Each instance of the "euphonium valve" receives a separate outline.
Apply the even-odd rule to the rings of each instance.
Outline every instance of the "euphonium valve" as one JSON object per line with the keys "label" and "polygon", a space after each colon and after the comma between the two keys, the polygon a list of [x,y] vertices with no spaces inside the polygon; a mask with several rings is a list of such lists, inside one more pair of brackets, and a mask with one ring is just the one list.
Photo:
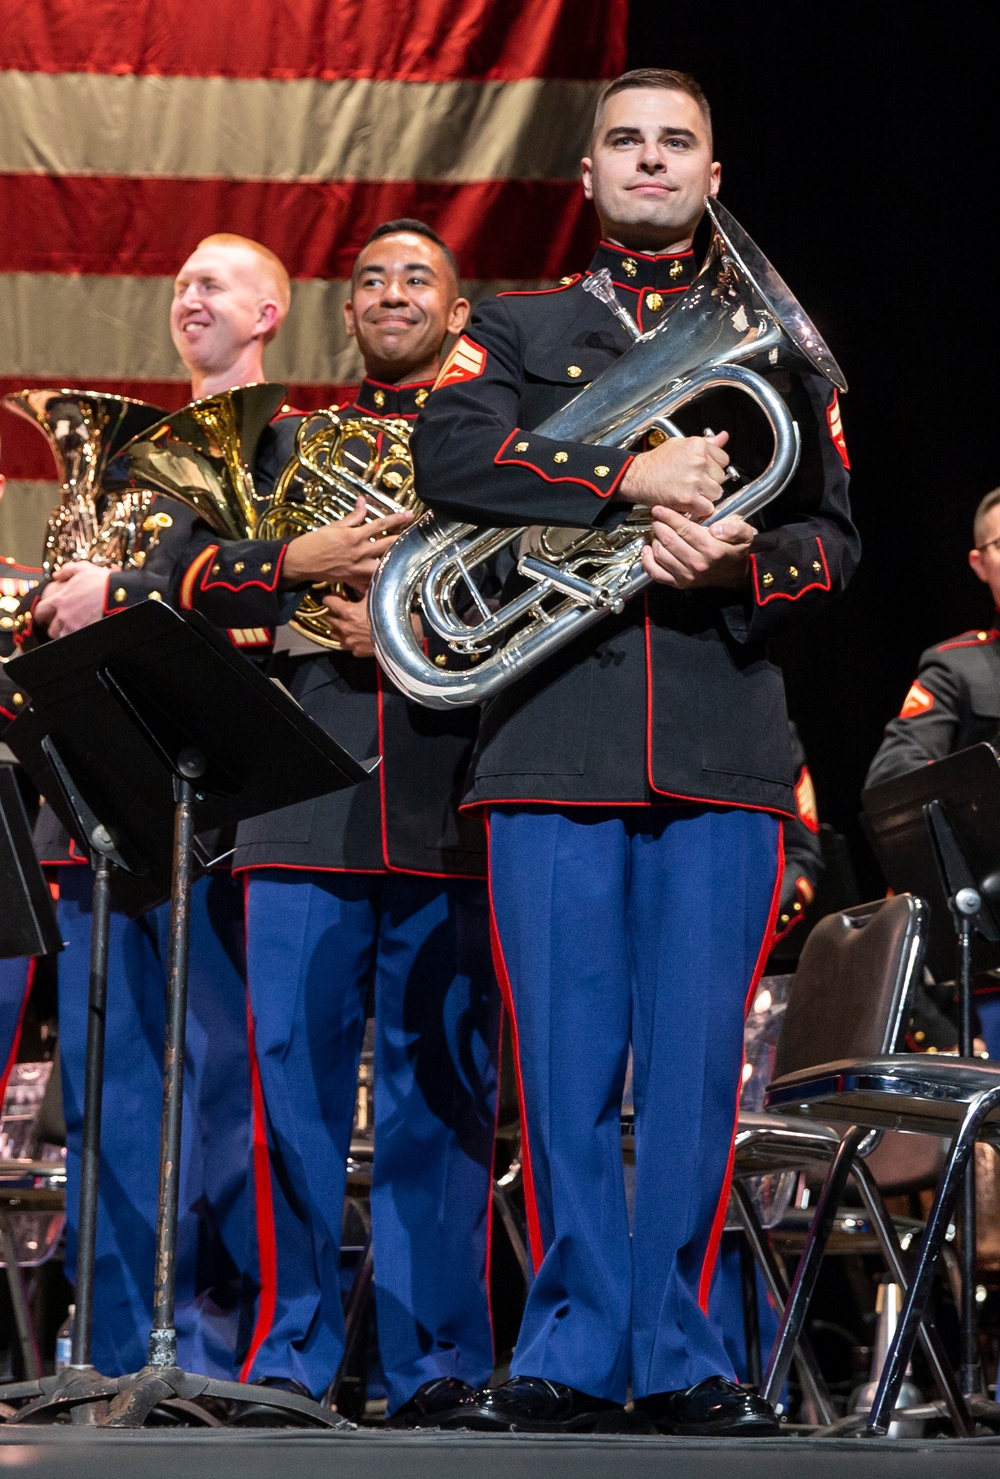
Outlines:
{"label": "euphonium valve", "polygon": [[[485,701],[650,584],[640,558],[651,529],[647,512],[637,508],[615,527],[598,530],[479,528],[428,513],[399,537],[377,570],[368,599],[374,644],[381,663],[410,698],[437,709]],[[559,440],[628,448],[651,436],[681,435],[672,416],[700,396],[717,389],[741,390],[757,407],[770,427],[774,450],[762,473],[721,500],[706,525],[732,514],[747,519],[780,494],[794,476],[800,456],[799,430],[784,400],[766,374],[781,367],[819,372],[842,390],[847,383],[823,339],[771,265],[730,214],[714,200],[705,201],[714,230],[705,263],[691,287],[651,332],[641,334],[598,276],[587,287],[626,323],[634,342],[618,360],[534,431]],[[515,542],[522,589],[496,611],[483,599],[475,583],[475,569]],[[414,612],[457,652],[486,654],[474,668],[443,668],[428,660],[411,620]]]}

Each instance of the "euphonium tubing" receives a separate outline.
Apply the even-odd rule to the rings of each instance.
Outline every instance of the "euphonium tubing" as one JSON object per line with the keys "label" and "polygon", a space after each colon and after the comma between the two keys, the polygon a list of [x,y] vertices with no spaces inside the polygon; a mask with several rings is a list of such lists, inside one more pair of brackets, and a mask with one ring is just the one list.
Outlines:
{"label": "euphonium tubing", "polygon": [[[366,500],[366,522],[404,510],[419,515],[424,509],[415,492],[412,459],[409,448],[410,425],[405,420],[393,418],[384,420],[359,413],[345,415],[331,409],[311,413],[298,427],[294,453],[278,476],[271,502],[257,524],[257,538],[288,540],[325,526],[352,513],[359,495]],[[323,648],[339,649],[341,645],[330,628],[330,614],[322,598],[331,593],[350,599],[352,593],[339,582],[331,586],[317,584],[303,596],[290,626]]]}
{"label": "euphonium tubing", "polygon": [[[411,699],[437,709],[484,702],[650,584],[640,559],[649,524],[638,511],[612,531],[548,531],[479,527],[429,513],[399,537],[377,569],[368,598],[373,640],[382,667]],[[697,397],[717,388],[735,389],[750,397],[769,424],[775,444],[771,460],[760,475],[719,502],[706,526],[731,513],[747,519],[782,492],[796,472],[800,450],[799,430],[782,396],[761,372],[787,367],[820,373],[839,389],[847,389],[842,373],[818,331],[772,266],[730,214],[714,200],[705,201],[714,229],[708,255],[694,283],[654,329],[643,335],[629,322],[635,341],[622,357],[534,430],[540,435],[595,445],[632,447],[653,430],[678,436],[672,415]],[[485,602],[471,575],[474,569],[516,540],[521,540],[517,562],[526,587],[497,610]],[[410,615],[418,604],[425,623],[458,652],[484,655],[474,668],[442,668],[431,662],[414,634]],[[596,277],[590,285],[620,319],[628,313],[602,292]],[[475,609],[479,618],[470,624],[455,605],[456,596]]]}

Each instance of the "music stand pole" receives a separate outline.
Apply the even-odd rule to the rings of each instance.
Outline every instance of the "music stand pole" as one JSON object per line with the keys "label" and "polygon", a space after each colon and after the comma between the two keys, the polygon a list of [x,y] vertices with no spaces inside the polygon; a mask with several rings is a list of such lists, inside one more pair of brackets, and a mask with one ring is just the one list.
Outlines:
{"label": "music stand pole", "polygon": [[[972,938],[974,928],[983,908],[983,899],[942,802],[936,799],[925,806],[924,815],[957,936],[956,981],[959,1009],[959,1055],[970,1059],[974,1053],[972,986]],[[960,1362],[959,1383],[962,1394],[969,1399],[983,1393],[983,1374],[978,1352],[978,1314],[976,1304],[976,1191],[975,1158],[973,1154],[963,1180],[960,1255],[961,1279],[959,1317],[960,1323]]]}
{"label": "music stand pole", "polygon": [[94,880],[92,897],[84,1087],[81,1144],[75,1296],[76,1307],[69,1368],[52,1377],[0,1387],[0,1400],[36,1399],[44,1405],[65,1399],[73,1422],[93,1423],[96,1419],[96,1403],[112,1398],[117,1388],[117,1379],[104,1377],[91,1365],[100,1164],[112,873],[118,856],[111,830],[90,810],[56,745],[49,737],[44,743],[52,773],[81,838],[87,843]]}
{"label": "music stand pole", "polygon": [[165,1038],[160,1166],[152,1329],[149,1338],[148,1361],[150,1366],[177,1367],[175,1315],[177,1236],[179,1209],[180,1167],[185,1053],[195,788],[192,782],[205,773],[205,757],[192,746],[178,757],[175,783],[174,886],[172,895],[167,978],[167,1017]]}
{"label": "music stand pole", "polygon": [[90,1366],[91,1358],[102,1112],[111,898],[110,893],[111,863],[107,856],[95,853],[93,863],[94,878],[92,901],[89,980],[81,1152],[75,1297],[76,1307],[71,1352],[71,1364],[77,1368]]}

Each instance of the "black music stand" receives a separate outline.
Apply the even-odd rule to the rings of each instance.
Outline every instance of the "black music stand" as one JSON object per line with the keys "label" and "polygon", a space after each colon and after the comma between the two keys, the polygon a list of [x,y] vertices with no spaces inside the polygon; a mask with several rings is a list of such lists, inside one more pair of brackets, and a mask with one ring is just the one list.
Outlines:
{"label": "black music stand", "polygon": [[[976,971],[1000,963],[1000,759],[990,744],[981,743],[862,792],[864,819],[887,880],[896,892],[914,892],[927,900],[932,914],[928,961],[936,977],[946,979],[954,970],[960,1011],[959,1053],[964,1059],[973,1057],[973,1023],[972,979]],[[971,1157],[963,1185],[960,1385],[965,1396],[975,1396],[982,1391],[982,1373],[978,1355],[975,1292],[976,1242],[975,1161]]]}
{"label": "black music stand", "polygon": [[34,850],[30,827],[13,765],[0,763],[0,898],[4,902],[0,914],[0,959],[46,955],[61,951],[62,945],[51,897]]}
{"label": "black music stand", "polygon": [[[199,616],[183,617],[161,603],[147,603],[13,660],[18,682],[32,695],[31,708],[7,732],[7,742],[33,776],[48,776],[48,796],[93,857],[95,878],[81,1194],[77,1307],[72,1366],[55,1377],[0,1388],[0,1400],[29,1399],[10,1421],[47,1420],[62,1410],[109,1427],[139,1427],[158,1403],[210,1396],[262,1405],[323,1427],[345,1427],[344,1421],[315,1402],[286,1392],[188,1374],[177,1366],[174,1312],[190,902],[196,828],[219,826],[356,783],[370,774],[306,716],[292,697],[233,649],[227,638]],[[170,876],[171,915],[153,1323],[146,1368],[122,1378],[104,1378],[89,1365],[107,963],[107,924],[113,890],[133,909],[142,897],[153,903],[163,897],[163,876]],[[83,1273],[85,1304],[81,1309],[79,1274]]]}

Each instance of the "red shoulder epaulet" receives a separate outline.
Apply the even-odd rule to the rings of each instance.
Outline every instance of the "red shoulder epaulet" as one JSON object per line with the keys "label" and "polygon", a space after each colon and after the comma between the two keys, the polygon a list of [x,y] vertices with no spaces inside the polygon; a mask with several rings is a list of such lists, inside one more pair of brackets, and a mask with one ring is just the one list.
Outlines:
{"label": "red shoulder epaulet", "polygon": [[299,417],[309,414],[285,402],[279,409],[272,418],[272,424],[292,416]]}
{"label": "red shoulder epaulet", "polygon": [[582,273],[576,273],[560,279],[558,284],[547,288],[516,290],[508,290],[498,293],[497,297],[516,296],[536,296],[553,294],[561,292],[581,281]]}

